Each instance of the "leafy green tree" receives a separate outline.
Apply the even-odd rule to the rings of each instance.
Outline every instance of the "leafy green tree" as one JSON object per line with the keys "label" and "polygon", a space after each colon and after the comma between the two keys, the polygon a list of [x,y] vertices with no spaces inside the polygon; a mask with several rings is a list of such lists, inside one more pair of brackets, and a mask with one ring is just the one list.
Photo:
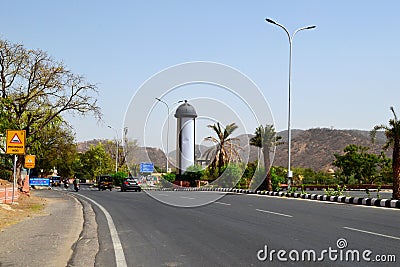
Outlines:
{"label": "leafy green tree", "polygon": [[88,179],[94,179],[98,176],[102,174],[115,173],[115,166],[113,161],[109,155],[105,150],[102,143],[99,142],[96,146],[91,145],[88,151],[80,155],[80,159],[83,177],[83,178]]}
{"label": "leafy green tree", "polygon": [[240,147],[237,143],[239,139],[230,137],[232,134],[238,127],[235,123],[228,124],[225,128],[221,127],[219,122],[213,125],[208,125],[208,127],[212,129],[217,136],[217,138],[210,136],[205,138],[204,141],[210,141],[216,145],[207,151],[207,158],[210,158],[210,155],[213,154],[214,158],[211,164],[211,168],[215,169],[216,166],[218,170],[218,176],[222,174],[222,169],[225,165],[227,163],[231,161],[239,161],[240,157],[239,153]]}
{"label": "leafy green tree", "polygon": [[163,178],[167,181],[171,183],[175,181],[176,177],[176,174],[171,172],[172,173],[165,173],[162,175],[162,179]]}
{"label": "leafy green tree", "polygon": [[352,176],[360,182],[373,183],[377,179],[378,175],[378,171],[377,167],[381,159],[376,155],[367,153],[369,147],[358,146],[353,144],[345,147],[343,155],[335,154],[335,160],[333,163],[333,165],[339,168],[341,174],[343,174],[346,179],[345,183],[349,181],[347,180]]}
{"label": "leafy green tree", "polygon": [[[129,169],[127,162],[127,161],[131,154],[135,152],[138,148],[138,145],[137,140],[130,141],[125,137],[122,143],[120,140],[118,140],[108,141],[104,143],[104,147],[107,153],[109,153],[115,162],[116,157],[118,156],[117,162],[118,170],[125,171]],[[126,136],[128,129],[126,126],[124,129],[124,136]],[[117,144],[118,141],[118,146]]]}
{"label": "leafy green tree", "polygon": [[193,187],[196,186],[196,180],[200,180],[202,179],[204,175],[204,171],[202,167],[199,165],[193,165],[188,167],[182,176],[182,180],[189,181],[191,186]]}
{"label": "leafy green tree", "polygon": [[259,166],[258,162],[257,160],[253,162],[249,162],[246,166],[245,163],[241,163],[242,167],[241,165],[242,170],[244,167],[244,171],[243,174],[238,183],[237,187],[239,188],[243,188],[247,189],[251,187],[250,186],[253,180],[253,178]]}
{"label": "leafy green tree", "polygon": [[370,134],[371,134],[372,140],[375,140],[376,134],[378,130],[383,130],[386,136],[387,141],[383,149],[388,150],[386,149],[392,148],[392,158],[393,180],[393,199],[400,199],[400,122],[398,119],[393,107],[390,107],[394,118],[389,120],[389,125],[376,125]]}
{"label": "leafy green tree", "polygon": [[[1,111],[0,120],[0,131],[4,132],[5,129],[26,130],[27,139],[26,148],[29,149],[32,143],[40,139],[40,132],[55,120],[60,120],[62,114],[67,112],[80,115],[84,115],[91,112],[100,120],[101,116],[100,108],[97,105],[97,100],[92,94],[97,92],[96,86],[85,81],[84,77],[73,73],[62,63],[54,60],[45,52],[41,50],[31,50],[25,49],[21,44],[13,44],[7,41],[0,39],[0,107]],[[17,176],[19,177],[20,171],[24,161],[24,156],[19,156],[17,162]]]}
{"label": "leafy green tree", "polygon": [[379,154],[380,161],[378,165],[378,167],[380,171],[380,176],[382,180],[383,183],[393,183],[393,175],[392,160],[391,158],[387,158],[384,152],[381,152],[380,156]]}
{"label": "leafy green tree", "polygon": [[111,174],[112,178],[113,176],[114,181],[114,185],[121,186],[122,184],[123,178],[124,178],[128,177],[127,173],[119,171],[119,172]]}
{"label": "leafy green tree", "polygon": [[74,135],[71,128],[68,127],[61,118],[58,120],[54,120],[43,128],[42,131],[38,132],[35,139],[30,142],[29,153],[30,154],[36,155],[36,170],[42,169],[44,175],[50,174],[51,171],[55,166],[59,175],[66,178],[74,176],[73,163],[76,157],[76,145],[74,141]]}
{"label": "leafy green tree", "polygon": [[244,171],[244,169],[239,165],[241,164],[234,163],[230,163],[226,165],[225,169],[222,174],[216,181],[212,182],[220,187],[230,188],[234,188],[242,176]]}
{"label": "leafy green tree", "polygon": [[267,170],[263,183],[260,185],[259,190],[266,190],[271,191],[272,187],[270,171],[271,166],[272,166],[270,157],[270,153],[274,152],[276,145],[283,144],[279,140],[283,139],[281,136],[277,136],[273,125],[266,125],[265,127],[261,125],[255,129],[255,136],[250,139],[250,144],[257,147],[262,149],[262,151],[264,162],[264,169]]}
{"label": "leafy green tree", "polygon": [[272,191],[279,191],[281,190],[280,185],[286,182],[286,177],[278,174],[277,169],[276,167],[272,166],[270,169],[271,182],[272,186]]}

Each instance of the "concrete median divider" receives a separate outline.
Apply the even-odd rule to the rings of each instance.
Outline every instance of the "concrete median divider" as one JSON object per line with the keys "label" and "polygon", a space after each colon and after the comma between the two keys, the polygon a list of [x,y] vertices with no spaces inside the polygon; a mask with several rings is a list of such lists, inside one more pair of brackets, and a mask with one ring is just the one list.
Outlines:
{"label": "concrete median divider", "polygon": [[249,194],[264,195],[281,197],[294,198],[298,198],[311,200],[331,202],[335,202],[345,204],[351,204],[369,206],[383,207],[390,208],[395,208],[400,209],[400,200],[395,200],[372,198],[353,197],[341,196],[333,196],[313,194],[295,193],[291,193],[284,191],[277,192],[273,191],[254,191],[245,189],[227,188],[221,188],[201,187],[191,188],[183,187],[181,188],[176,188],[170,189],[164,188],[160,189],[154,188],[144,190],[153,191],[151,190],[162,191],[209,191],[228,192],[242,194]]}

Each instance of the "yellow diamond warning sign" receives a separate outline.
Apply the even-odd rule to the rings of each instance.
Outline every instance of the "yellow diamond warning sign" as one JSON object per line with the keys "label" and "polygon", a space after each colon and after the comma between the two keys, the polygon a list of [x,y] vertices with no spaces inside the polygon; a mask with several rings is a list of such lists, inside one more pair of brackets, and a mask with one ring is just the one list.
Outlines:
{"label": "yellow diamond warning sign", "polygon": [[24,130],[7,130],[6,139],[6,153],[9,154],[24,154],[25,152],[25,147],[26,131]]}

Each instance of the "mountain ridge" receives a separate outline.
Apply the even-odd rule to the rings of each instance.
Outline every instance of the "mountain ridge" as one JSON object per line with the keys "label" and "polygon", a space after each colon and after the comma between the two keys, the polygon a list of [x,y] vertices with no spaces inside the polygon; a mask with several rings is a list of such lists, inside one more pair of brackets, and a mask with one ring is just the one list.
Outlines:
{"label": "mountain ridge", "polygon": [[[373,144],[368,131],[362,130],[354,130],[322,128],[312,128],[307,130],[293,129],[291,133],[291,166],[295,167],[310,168],[316,171],[326,171],[331,168],[333,168],[334,154],[342,154],[345,147],[351,144],[353,144],[370,148],[368,153],[380,154],[382,148],[386,141],[385,132],[378,132],[376,140]],[[138,159],[150,159],[155,165],[165,168],[166,156],[162,150],[158,148],[148,147],[145,148],[141,147],[135,154]],[[288,163],[287,130],[276,133],[281,137],[284,144],[276,147],[273,163],[274,166],[281,166],[286,167]],[[242,148],[247,151],[246,158],[248,157],[248,161],[252,162],[257,159],[259,152],[258,148],[249,145],[249,140],[255,134],[242,134],[237,137]],[[106,142],[108,140],[98,140],[94,140],[78,143],[78,150],[83,153],[92,144],[96,144],[102,141]],[[199,158],[207,149],[207,147],[196,145],[196,158]],[[172,167],[175,160],[175,151],[170,151],[169,157]],[[387,151],[385,155],[390,156],[390,151]],[[144,154],[148,153],[148,157]]]}

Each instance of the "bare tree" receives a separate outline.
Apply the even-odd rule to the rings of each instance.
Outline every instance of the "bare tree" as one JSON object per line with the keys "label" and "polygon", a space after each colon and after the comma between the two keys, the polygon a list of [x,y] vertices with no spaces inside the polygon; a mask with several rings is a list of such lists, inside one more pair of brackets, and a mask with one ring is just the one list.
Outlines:
{"label": "bare tree", "polygon": [[[0,40],[0,108],[9,115],[1,117],[0,130],[11,129],[17,129],[26,130],[27,138],[27,147],[37,139],[37,133],[54,120],[62,119],[61,115],[67,112],[80,115],[93,114],[96,118],[100,120],[102,116],[100,109],[97,105],[97,101],[94,96],[97,92],[97,86],[87,82],[83,76],[72,73],[62,62],[58,62],[53,59],[45,52],[41,50],[29,50],[25,48],[20,44],[13,44],[4,40]],[[24,157],[18,157],[17,168],[19,170],[23,163]]]}

